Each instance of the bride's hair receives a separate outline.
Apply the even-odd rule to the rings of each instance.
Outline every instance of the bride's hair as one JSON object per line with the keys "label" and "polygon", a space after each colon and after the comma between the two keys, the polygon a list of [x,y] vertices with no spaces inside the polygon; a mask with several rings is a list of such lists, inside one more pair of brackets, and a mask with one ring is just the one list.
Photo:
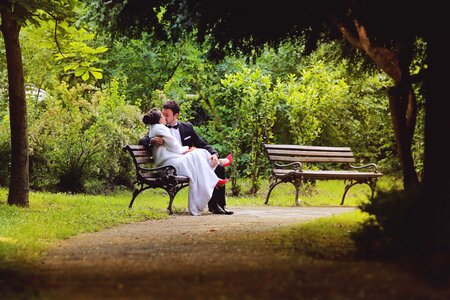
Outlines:
{"label": "bride's hair", "polygon": [[147,125],[151,125],[160,123],[160,120],[162,116],[162,114],[160,110],[156,108],[155,108],[150,111],[146,113],[143,117],[143,123]]}

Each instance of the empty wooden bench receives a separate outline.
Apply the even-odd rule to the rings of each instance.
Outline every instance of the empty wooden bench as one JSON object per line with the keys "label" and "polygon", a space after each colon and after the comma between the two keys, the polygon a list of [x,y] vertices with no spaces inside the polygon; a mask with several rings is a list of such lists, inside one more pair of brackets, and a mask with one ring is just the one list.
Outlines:
{"label": "empty wooden bench", "polygon": [[[340,204],[343,205],[347,193],[350,188],[357,184],[367,184],[371,189],[373,199],[377,179],[384,175],[379,172],[377,165],[373,163],[360,166],[354,166],[350,164],[356,161],[352,151],[349,147],[331,147],[292,145],[279,144],[265,144],[264,147],[269,160],[272,166],[272,170],[270,178],[270,187],[265,202],[267,205],[272,189],[280,183],[292,183],[296,190],[296,205],[300,205],[298,199],[300,187],[305,180],[344,180],[346,183],[343,196]],[[322,167],[328,165],[326,169]],[[333,169],[329,169],[332,165]]]}
{"label": "empty wooden bench", "polygon": [[189,178],[184,176],[177,175],[175,167],[171,165],[168,165],[155,168],[151,151],[146,147],[142,145],[127,145],[122,149],[131,155],[136,171],[136,180],[134,184],[135,187],[129,207],[131,208],[136,197],[142,192],[150,188],[162,188],[168,193],[170,198],[169,203],[168,212],[173,215],[172,207],[173,201],[179,190],[189,185]]}

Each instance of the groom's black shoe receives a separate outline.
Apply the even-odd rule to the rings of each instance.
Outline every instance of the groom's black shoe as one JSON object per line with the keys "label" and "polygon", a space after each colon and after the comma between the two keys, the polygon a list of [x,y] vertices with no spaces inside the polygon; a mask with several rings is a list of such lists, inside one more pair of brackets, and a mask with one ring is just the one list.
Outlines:
{"label": "groom's black shoe", "polygon": [[216,203],[212,204],[208,204],[209,210],[211,212],[214,214],[226,214],[226,212]]}
{"label": "groom's black shoe", "polygon": [[225,207],[221,207],[221,208],[225,213],[226,215],[230,215],[234,214],[234,212],[229,210],[224,206]]}

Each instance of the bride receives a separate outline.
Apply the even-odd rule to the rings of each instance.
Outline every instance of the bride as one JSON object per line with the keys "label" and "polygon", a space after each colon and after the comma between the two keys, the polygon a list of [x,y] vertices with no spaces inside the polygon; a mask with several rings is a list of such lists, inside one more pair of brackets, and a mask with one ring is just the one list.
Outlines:
{"label": "bride", "polygon": [[214,190],[215,186],[222,186],[228,182],[228,179],[220,179],[214,172],[214,168],[210,166],[211,155],[207,150],[193,147],[184,146],[171,134],[170,129],[165,126],[166,122],[164,117],[159,109],[153,109],[143,116],[143,123],[150,125],[149,138],[159,136],[164,139],[164,144],[160,146],[152,146],[152,153],[156,166],[169,165],[174,165],[178,175],[182,175],[189,178],[188,210],[193,216],[198,216],[205,210]]}

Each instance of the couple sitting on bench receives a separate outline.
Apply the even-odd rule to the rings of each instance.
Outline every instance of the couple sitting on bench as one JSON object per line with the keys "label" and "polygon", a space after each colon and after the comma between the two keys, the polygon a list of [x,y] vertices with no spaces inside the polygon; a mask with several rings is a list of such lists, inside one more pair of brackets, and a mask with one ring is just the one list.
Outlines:
{"label": "couple sitting on bench", "polygon": [[232,160],[231,155],[224,159],[219,159],[215,150],[202,139],[198,136],[191,123],[178,122],[177,118],[180,110],[178,104],[174,101],[168,101],[164,104],[162,113],[159,109],[154,109],[147,113],[143,118],[143,122],[150,126],[149,134],[140,140],[140,144],[150,145],[156,166],[169,165],[174,165],[178,175],[189,177],[188,211],[196,217],[208,208],[213,214],[225,214],[229,215],[234,213],[226,209],[225,194],[225,184],[229,181],[225,177],[225,167],[231,164]]}

